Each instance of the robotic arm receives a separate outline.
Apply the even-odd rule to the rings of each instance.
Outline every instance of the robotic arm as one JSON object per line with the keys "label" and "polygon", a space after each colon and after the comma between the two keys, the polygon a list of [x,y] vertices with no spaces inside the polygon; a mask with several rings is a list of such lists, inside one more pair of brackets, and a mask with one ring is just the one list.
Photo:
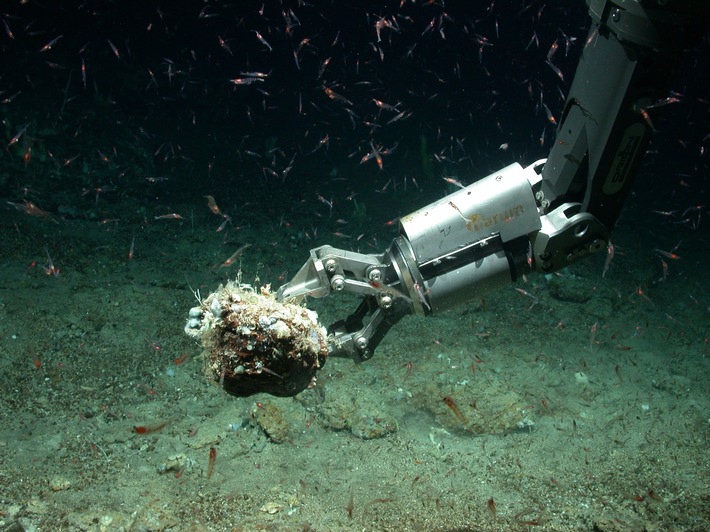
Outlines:
{"label": "robotic arm", "polygon": [[400,234],[382,255],[367,255],[325,246],[311,250],[309,259],[290,282],[278,289],[277,299],[284,301],[298,300],[304,296],[323,297],[333,292],[351,292],[365,297],[353,314],[329,327],[329,349],[332,355],[350,356],[359,361],[369,359],[389,329],[407,314],[432,315],[510,283],[529,271],[554,272],[606,247],[638,167],[650,141],[654,115],[665,99],[683,51],[699,41],[710,18],[710,4],[703,0],[588,0],[592,24],[558,127],[556,140],[548,158],[524,168],[516,163],[486,177],[473,184],[400,219]]}
{"label": "robotic arm", "polygon": [[389,328],[407,314],[430,315],[463,303],[492,289],[514,281],[533,266],[531,235],[538,234],[542,226],[535,192],[540,190],[542,162],[538,162],[526,169],[515,163],[469,186],[400,219],[400,236],[396,237],[387,251],[381,255],[366,255],[324,246],[311,251],[311,257],[291,281],[278,290],[276,298],[285,301],[304,296],[323,297],[333,292],[346,291],[365,296],[355,313],[329,327],[331,354],[352,356],[359,361],[369,359]]}

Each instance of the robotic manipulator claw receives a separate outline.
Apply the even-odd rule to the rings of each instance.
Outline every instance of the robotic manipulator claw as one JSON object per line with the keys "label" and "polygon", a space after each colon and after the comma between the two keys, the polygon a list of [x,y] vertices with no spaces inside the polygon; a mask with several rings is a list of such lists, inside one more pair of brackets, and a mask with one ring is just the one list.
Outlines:
{"label": "robotic manipulator claw", "polygon": [[[330,355],[351,357],[357,361],[368,360],[390,328],[407,314],[431,315],[479,297],[491,290],[511,283],[530,270],[553,271],[575,259],[605,248],[608,238],[607,229],[591,216],[566,205],[544,215],[547,205],[540,189],[541,171],[545,161],[541,160],[525,168],[515,163],[400,219],[400,233],[392,242],[388,250],[379,255],[363,254],[327,246],[312,249],[308,260],[290,282],[280,287],[276,296],[279,301],[300,301],[306,296],[325,297],[334,292],[350,292],[364,298],[353,314],[330,325],[328,339]],[[564,249],[564,260],[553,250]]]}
{"label": "robotic manipulator claw", "polygon": [[654,131],[650,120],[658,109],[653,103],[665,99],[684,51],[700,42],[710,19],[710,2],[624,2],[620,0],[587,0],[592,24],[558,124],[556,138],[547,158],[525,167],[513,164],[400,219],[400,233],[382,255],[367,255],[325,246],[311,250],[309,260],[290,282],[278,289],[277,298],[283,301],[309,296],[322,297],[341,291],[356,293],[364,298],[354,313],[330,326],[328,340],[329,354],[351,356],[357,361],[370,358],[388,330],[406,314],[430,315],[478,297],[491,290],[513,282],[529,271],[554,272],[605,248]]}

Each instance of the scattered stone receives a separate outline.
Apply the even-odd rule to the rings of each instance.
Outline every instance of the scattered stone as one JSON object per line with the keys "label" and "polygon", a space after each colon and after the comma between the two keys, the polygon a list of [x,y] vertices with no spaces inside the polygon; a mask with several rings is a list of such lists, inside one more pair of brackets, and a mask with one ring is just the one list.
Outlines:
{"label": "scattered stone", "polygon": [[274,443],[280,443],[289,440],[290,426],[285,417],[281,409],[274,404],[270,403],[256,403],[251,412],[252,417],[256,423],[267,435]]}
{"label": "scattered stone", "polygon": [[69,489],[71,486],[71,482],[67,479],[63,477],[59,476],[55,476],[49,480],[49,488],[53,491],[63,491]]}

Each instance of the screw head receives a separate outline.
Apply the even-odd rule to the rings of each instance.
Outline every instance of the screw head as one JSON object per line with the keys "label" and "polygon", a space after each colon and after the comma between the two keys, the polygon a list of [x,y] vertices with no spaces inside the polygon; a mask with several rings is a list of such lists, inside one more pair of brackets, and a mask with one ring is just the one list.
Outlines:
{"label": "screw head", "polygon": [[368,276],[370,280],[376,282],[380,282],[382,279],[382,273],[378,268],[374,268],[369,272]]}
{"label": "screw head", "polygon": [[356,338],[354,342],[357,349],[361,350],[361,351],[366,349],[368,344],[368,339],[364,336],[360,336]]}
{"label": "screw head", "polygon": [[606,248],[607,244],[608,243],[601,239],[596,239],[590,243],[589,246],[589,252],[594,253],[598,252],[601,250]]}
{"label": "screw head", "polygon": [[337,261],[334,259],[327,259],[324,265],[325,269],[328,273],[334,273],[337,269]]}
{"label": "screw head", "polygon": [[333,277],[330,284],[331,284],[331,289],[335,291],[341,291],[344,289],[345,285],[345,281],[343,277],[339,275]]}

